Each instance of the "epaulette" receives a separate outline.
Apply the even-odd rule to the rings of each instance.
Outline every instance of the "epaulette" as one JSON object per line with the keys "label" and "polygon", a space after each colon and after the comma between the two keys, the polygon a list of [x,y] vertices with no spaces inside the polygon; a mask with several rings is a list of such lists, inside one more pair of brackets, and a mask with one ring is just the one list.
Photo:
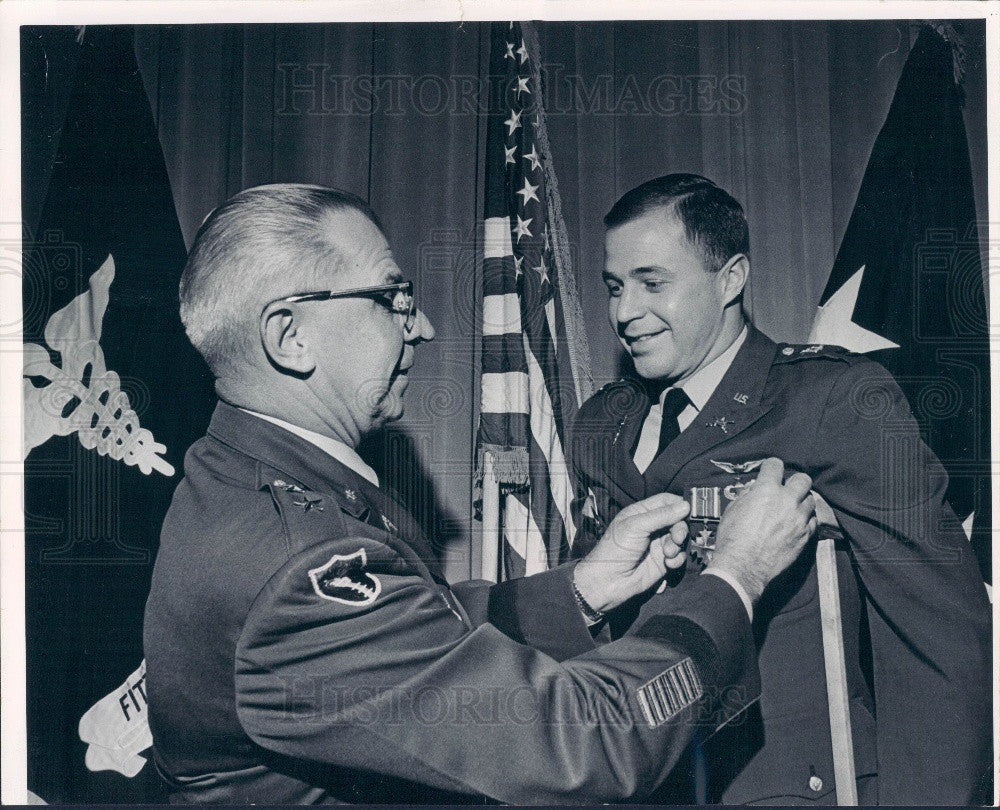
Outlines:
{"label": "epaulette", "polygon": [[841,346],[830,344],[784,344],[778,344],[778,349],[774,364],[795,362],[808,359],[821,359],[847,361],[859,355]]}
{"label": "epaulette", "polygon": [[312,544],[313,536],[327,536],[331,519],[340,523],[344,513],[361,522],[366,522],[372,507],[356,491],[346,488],[319,493],[305,488],[297,483],[280,478],[276,478],[266,484],[280,515],[292,553]]}

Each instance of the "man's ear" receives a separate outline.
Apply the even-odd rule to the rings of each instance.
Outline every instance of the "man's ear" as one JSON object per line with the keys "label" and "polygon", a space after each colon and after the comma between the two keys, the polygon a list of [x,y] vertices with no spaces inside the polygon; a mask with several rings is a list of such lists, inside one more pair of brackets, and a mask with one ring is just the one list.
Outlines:
{"label": "man's ear", "polygon": [[307,375],[314,370],[315,364],[300,322],[296,319],[294,309],[286,302],[277,301],[268,305],[261,314],[260,323],[260,335],[262,347],[270,363],[281,371],[298,375]]}
{"label": "man's ear", "polygon": [[727,306],[737,300],[742,293],[748,280],[750,271],[749,259],[743,254],[736,254],[718,271],[720,275],[719,279],[725,302]]}

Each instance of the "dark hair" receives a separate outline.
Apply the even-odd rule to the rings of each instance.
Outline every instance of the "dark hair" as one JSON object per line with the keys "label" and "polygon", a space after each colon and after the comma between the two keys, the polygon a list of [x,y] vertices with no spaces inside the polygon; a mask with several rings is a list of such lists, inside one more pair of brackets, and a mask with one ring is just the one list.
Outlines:
{"label": "dark hair", "polygon": [[249,359],[261,309],[268,301],[298,292],[319,282],[331,267],[337,267],[342,259],[338,244],[325,227],[333,213],[356,209],[382,230],[379,220],[365,201],[349,192],[306,184],[273,184],[249,188],[235,195],[209,214],[198,230],[179,284],[180,316],[189,338],[217,376]]}
{"label": "dark hair", "polygon": [[618,200],[604,218],[605,227],[610,229],[634,220],[658,208],[665,209],[665,213],[677,216],[683,226],[688,240],[702,252],[709,270],[716,272],[735,254],[749,255],[749,230],[742,206],[733,197],[706,178],[695,174],[675,173],[650,180],[630,190]]}

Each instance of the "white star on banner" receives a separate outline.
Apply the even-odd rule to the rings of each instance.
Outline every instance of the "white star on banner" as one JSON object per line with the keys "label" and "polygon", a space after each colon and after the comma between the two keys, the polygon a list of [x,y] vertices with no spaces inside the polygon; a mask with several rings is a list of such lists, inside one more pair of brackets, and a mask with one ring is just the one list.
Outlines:
{"label": "white star on banner", "polygon": [[524,187],[515,193],[523,197],[522,206],[525,206],[529,200],[533,199],[537,201],[540,201],[536,193],[535,193],[539,187],[538,185],[532,185],[525,176],[524,181]]}
{"label": "white star on banner", "polygon": [[514,154],[517,148],[516,144],[510,148],[504,147],[505,151],[505,163],[517,163],[514,159]]}
{"label": "white star on banner", "polygon": [[523,274],[523,270],[522,266],[523,260],[523,256],[514,255],[515,271],[515,279],[520,278]]}
{"label": "white star on banner", "polygon": [[544,263],[544,260],[540,260],[539,265],[533,268],[540,276],[540,284],[545,284],[543,283],[549,282],[549,278],[547,269]]}
{"label": "white star on banner", "polygon": [[512,135],[515,130],[521,126],[520,119],[521,112],[511,110],[511,117],[504,121],[504,122],[509,128],[508,136]]}
{"label": "white star on banner", "polygon": [[819,306],[810,337],[811,342],[838,345],[858,353],[864,353],[879,350],[900,348],[898,344],[853,322],[852,318],[866,266],[862,265],[857,272],[840,287],[823,306]]}
{"label": "white star on banner", "polygon": [[540,163],[539,156],[536,151],[534,143],[532,145],[532,150],[522,156],[525,159],[530,161],[532,170],[536,170],[540,168]]}
{"label": "white star on banner", "polygon": [[515,59],[514,48],[514,43],[510,42],[506,42],[506,53],[504,57],[505,58]]}
{"label": "white star on banner", "polygon": [[518,77],[517,82],[517,91],[518,97],[521,92],[525,92],[529,94],[531,92],[528,86],[529,77],[525,76],[526,77]]}
{"label": "white star on banner", "polygon": [[524,64],[528,59],[528,53],[523,39],[522,37],[521,46],[517,49],[517,53],[521,55],[521,64]]}
{"label": "white star on banner", "polygon": [[532,235],[528,227],[534,218],[522,219],[520,215],[516,215],[517,221],[515,228],[516,241],[519,243],[521,237],[526,236],[531,237]]}

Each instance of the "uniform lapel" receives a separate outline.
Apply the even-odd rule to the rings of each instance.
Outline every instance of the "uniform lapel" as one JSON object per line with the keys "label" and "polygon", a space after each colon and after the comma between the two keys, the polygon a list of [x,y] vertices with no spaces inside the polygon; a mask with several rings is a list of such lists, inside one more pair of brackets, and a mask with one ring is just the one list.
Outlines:
{"label": "uniform lapel", "polygon": [[633,451],[649,408],[649,398],[646,392],[635,384],[632,388],[633,394],[622,403],[623,407],[612,437],[611,456],[609,470],[611,481],[624,492],[629,501],[644,499],[645,485],[643,477],[634,463]]}
{"label": "uniform lapel", "polygon": [[651,463],[645,474],[645,480],[649,490],[660,490],[669,485],[682,467],[691,460],[744,431],[768,412],[774,404],[761,402],[764,385],[777,350],[776,344],[750,325],[748,336],[719,385],[695,420]]}

